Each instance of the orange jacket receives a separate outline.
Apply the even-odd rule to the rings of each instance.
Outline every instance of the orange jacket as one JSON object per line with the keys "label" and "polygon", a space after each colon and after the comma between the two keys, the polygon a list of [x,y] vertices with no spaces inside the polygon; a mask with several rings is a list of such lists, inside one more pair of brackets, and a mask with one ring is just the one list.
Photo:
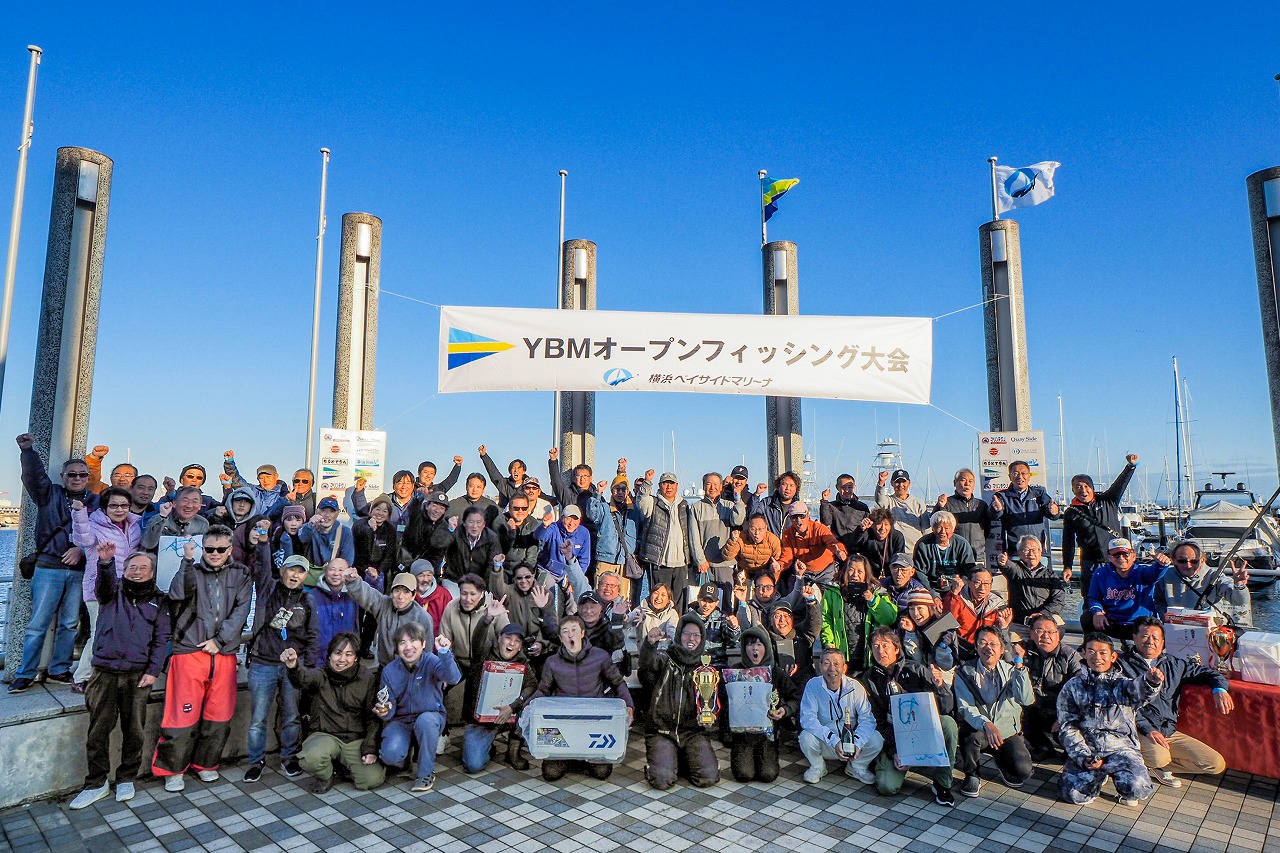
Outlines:
{"label": "orange jacket", "polygon": [[751,575],[755,575],[768,568],[771,560],[781,558],[781,541],[771,532],[766,530],[764,540],[759,543],[748,543],[739,532],[734,534],[722,550],[723,558],[736,560],[738,569],[746,572]]}
{"label": "orange jacket", "polygon": [[782,548],[780,561],[784,569],[791,567],[796,560],[804,561],[807,573],[820,572],[836,561],[839,542],[830,529],[822,523],[809,519],[808,535],[803,537],[799,535],[795,526],[789,524],[784,530],[781,539]]}

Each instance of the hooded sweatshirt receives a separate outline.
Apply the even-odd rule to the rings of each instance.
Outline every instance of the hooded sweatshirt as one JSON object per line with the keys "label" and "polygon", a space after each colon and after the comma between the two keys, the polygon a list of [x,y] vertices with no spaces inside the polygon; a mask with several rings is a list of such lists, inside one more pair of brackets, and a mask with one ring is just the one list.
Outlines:
{"label": "hooded sweatshirt", "polygon": [[[704,623],[697,613],[689,612],[682,616],[677,626],[676,637],[665,649],[659,650],[657,643],[646,640],[640,646],[641,668],[645,682],[653,685],[645,732],[650,735],[662,735],[672,739],[679,745],[683,739],[703,731],[697,707],[697,690],[693,681],[693,671],[702,665],[701,658],[706,651],[706,636]],[[688,649],[679,640],[687,625],[695,625],[699,631],[699,641],[696,648]]]}
{"label": "hooded sweatshirt", "polygon": [[778,723],[787,720],[795,720],[799,714],[800,689],[787,671],[776,663],[772,642],[765,630],[757,626],[750,626],[742,631],[739,641],[739,650],[742,667],[747,668],[754,666],[748,660],[746,648],[751,639],[759,640],[764,646],[764,657],[758,666],[770,669],[772,685],[779,695],[780,707],[784,712],[784,716]]}
{"label": "hooded sweatshirt", "polygon": [[102,508],[90,512],[86,509],[71,512],[72,520],[71,541],[82,549],[88,557],[82,582],[83,597],[86,602],[96,601],[96,583],[99,564],[95,551],[100,542],[109,542],[115,545],[114,571],[117,578],[122,578],[125,562],[140,546],[142,535],[140,516],[131,512],[127,515],[123,526],[115,524],[106,515]]}

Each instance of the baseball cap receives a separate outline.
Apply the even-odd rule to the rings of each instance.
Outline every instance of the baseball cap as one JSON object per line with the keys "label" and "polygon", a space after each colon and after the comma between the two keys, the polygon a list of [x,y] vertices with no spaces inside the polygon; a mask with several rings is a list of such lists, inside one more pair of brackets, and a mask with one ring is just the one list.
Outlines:
{"label": "baseball cap", "polygon": [[588,590],[579,597],[577,602],[579,606],[585,603],[593,602],[603,606],[604,602],[594,590]]}
{"label": "baseball cap", "polygon": [[748,469],[744,466],[740,465],[734,467],[731,471],[730,477],[740,477],[744,479],[749,479]]}
{"label": "baseball cap", "polygon": [[899,552],[890,559],[889,568],[904,566],[908,567],[913,566],[912,558],[904,552]]}
{"label": "baseball cap", "polygon": [[710,601],[719,601],[720,597],[720,590],[714,583],[708,583],[701,586],[698,595],[699,600]]}
{"label": "baseball cap", "polygon": [[801,501],[796,501],[791,504],[788,512],[789,516],[795,516],[808,515],[809,511],[807,504]]}
{"label": "baseball cap", "polygon": [[519,636],[523,639],[524,635],[524,631],[521,625],[515,622],[509,622],[500,632],[500,636],[511,635]]}
{"label": "baseball cap", "polygon": [[526,476],[522,482],[522,486],[526,486],[531,485],[540,487],[540,483],[537,477],[530,476]]}
{"label": "baseball cap", "polygon": [[338,503],[334,497],[324,497],[317,505],[317,511],[325,509],[331,509],[337,511],[339,507]]}
{"label": "baseball cap", "polygon": [[434,503],[446,506],[449,504],[449,499],[444,491],[433,491],[427,496],[426,501],[430,503]]}
{"label": "baseball cap", "polygon": [[570,504],[562,510],[562,517],[573,517],[581,519],[581,509],[575,504]]}
{"label": "baseball cap", "polygon": [[302,555],[292,555],[283,560],[282,567],[299,567],[309,571],[312,567],[310,563],[306,557]]}
{"label": "baseball cap", "polygon": [[793,615],[793,608],[790,602],[786,600],[781,600],[772,609],[775,611],[783,611]]}
{"label": "baseball cap", "polygon": [[265,464],[258,467],[256,471],[257,476],[267,473],[278,477],[278,472],[275,466],[270,464]]}
{"label": "baseball cap", "polygon": [[910,474],[904,469],[895,469],[892,473],[890,478],[892,482],[905,481],[910,481]]}
{"label": "baseball cap", "polygon": [[396,587],[403,587],[411,591],[417,591],[417,584],[416,577],[408,572],[399,572],[395,577],[389,589],[393,589]]}
{"label": "baseball cap", "polygon": [[665,472],[660,475],[659,480],[658,479],[659,484],[666,483],[678,483],[678,479],[674,473],[670,472]]}
{"label": "baseball cap", "polygon": [[1134,550],[1130,540],[1123,538],[1114,538],[1109,541],[1107,550],[1109,554],[1114,551],[1132,551]]}

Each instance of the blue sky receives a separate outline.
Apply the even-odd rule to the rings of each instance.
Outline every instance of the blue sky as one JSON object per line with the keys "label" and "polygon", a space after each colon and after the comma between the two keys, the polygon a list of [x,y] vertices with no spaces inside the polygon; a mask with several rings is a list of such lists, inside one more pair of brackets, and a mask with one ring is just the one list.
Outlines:
{"label": "blue sky", "polygon": [[[9,4],[0,14],[0,141],[18,138],[30,42],[44,47],[0,435],[25,432],[56,147],[89,146],[115,159],[90,438],[163,477],[192,460],[214,467],[229,446],[247,465],[302,463],[321,145],[331,149],[317,425],[326,425],[331,397],[340,214],[365,210],[384,219],[382,288],[433,303],[551,307],[555,285],[559,168],[570,171],[567,236],[597,241],[600,309],[738,313],[761,311],[757,170],[802,179],[770,224],[770,237],[798,243],[802,313],[937,316],[981,301],[977,227],[990,217],[987,156],[1013,166],[1058,159],[1057,198],[1015,215],[1021,225],[1034,425],[1057,447],[1057,394],[1065,404],[1068,470],[1116,471],[1126,450],[1141,453],[1153,494],[1173,453],[1171,357],[1177,356],[1190,390],[1198,470],[1236,470],[1267,492],[1276,479],[1244,177],[1280,161],[1279,16],[1275,3],[1232,4],[1212,13],[1093,4],[1022,9],[1014,19],[951,8],[920,10],[829,3],[781,10],[775,4],[583,5],[254,4],[107,13],[99,3]],[[386,428],[392,467],[463,454],[472,470],[481,441],[501,463],[520,455],[541,473],[551,432],[550,393],[435,395],[438,310],[383,296],[375,425]],[[805,400],[806,439],[823,475],[868,468],[878,432],[902,437],[918,488],[972,461],[973,425],[987,425],[982,314],[974,309],[937,321],[933,401],[941,409]],[[684,479],[745,461],[758,479],[765,470],[762,399],[718,395],[617,395],[598,398],[598,462],[628,455],[634,472],[669,465],[672,430]],[[0,160],[0,206],[7,224],[17,153],[7,144]],[[17,493],[16,448],[0,456],[0,488]]]}

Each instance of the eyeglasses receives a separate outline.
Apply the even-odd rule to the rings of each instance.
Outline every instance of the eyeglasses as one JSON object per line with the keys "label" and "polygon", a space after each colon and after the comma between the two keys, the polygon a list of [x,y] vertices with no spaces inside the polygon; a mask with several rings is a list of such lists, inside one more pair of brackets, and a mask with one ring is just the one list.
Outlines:
{"label": "eyeglasses", "polygon": [[116,509],[129,509],[132,505],[128,503],[116,503],[112,504],[108,504],[105,508],[109,510]]}
{"label": "eyeglasses", "polygon": [[809,518],[807,514],[802,514],[798,513],[790,516],[792,521],[800,520]]}
{"label": "eyeglasses", "polygon": [[231,546],[204,546],[203,549],[204,553],[220,554],[225,553],[231,550]]}
{"label": "eyeglasses", "polygon": [[1135,553],[1131,551],[1114,551],[1109,553],[1109,556],[1122,558],[1126,557],[1131,558],[1135,557]]}
{"label": "eyeglasses", "polygon": [[774,584],[764,584],[756,583],[756,589],[762,591],[768,590],[772,590],[776,588]]}

